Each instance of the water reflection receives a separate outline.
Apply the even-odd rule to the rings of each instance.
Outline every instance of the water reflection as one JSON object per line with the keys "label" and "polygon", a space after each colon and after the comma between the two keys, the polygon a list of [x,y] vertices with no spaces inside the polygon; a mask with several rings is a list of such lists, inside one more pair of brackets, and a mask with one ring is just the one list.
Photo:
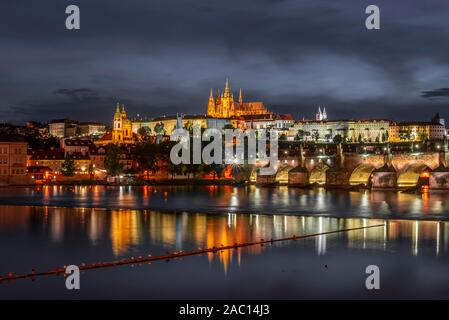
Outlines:
{"label": "water reflection", "polygon": [[142,229],[141,214],[135,211],[131,211],[112,211],[110,214],[111,222],[110,233],[112,249],[113,253],[117,256],[125,253],[130,246],[140,244],[142,239]]}
{"label": "water reflection", "polygon": [[[147,210],[115,210],[32,207],[0,206],[0,229],[3,235],[14,234],[20,231],[32,235],[33,239],[29,244],[29,249],[39,251],[39,242],[47,240],[58,246],[84,245],[88,248],[103,244],[102,251],[96,252],[104,257],[114,258],[136,254],[163,254],[167,251],[176,251],[225,246],[234,244],[287,237],[294,235],[302,235],[385,223],[385,226],[329,235],[323,235],[295,242],[298,244],[314,248],[315,255],[325,255],[337,245],[353,249],[368,250],[394,251],[397,243],[408,243],[410,255],[416,256],[429,254],[437,256],[447,254],[449,246],[449,223],[440,221],[417,221],[351,218],[313,217],[287,215],[223,214],[184,213],[169,213]],[[239,266],[242,262],[242,253],[256,255],[264,252],[268,247],[252,246],[244,249],[228,250],[215,254],[211,253],[207,256],[209,263],[219,261],[225,273],[232,264]],[[1,241],[0,248],[12,244]],[[283,246],[287,243],[277,243],[272,246]]]}
{"label": "water reflection", "polygon": [[433,194],[425,193],[421,195],[382,191],[350,191],[317,189],[307,190],[284,187],[270,188],[219,186],[151,186],[137,187],[73,186],[43,186],[35,188],[2,189],[0,196],[0,204],[35,205],[43,205],[63,207],[72,207],[124,209],[150,209],[167,211],[210,212],[221,213],[225,212],[246,213],[317,215],[323,215],[337,217],[395,218],[437,220],[449,220],[449,197],[444,194]]}

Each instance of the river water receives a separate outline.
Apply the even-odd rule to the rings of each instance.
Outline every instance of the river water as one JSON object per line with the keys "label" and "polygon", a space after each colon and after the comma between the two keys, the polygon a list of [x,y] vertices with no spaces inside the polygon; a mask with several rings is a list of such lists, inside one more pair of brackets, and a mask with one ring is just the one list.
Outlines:
{"label": "river water", "polygon": [[[411,195],[392,192],[359,192],[248,187],[69,187],[51,186],[39,188],[14,188],[0,189],[0,275],[30,272],[32,268],[42,272],[63,265],[110,261],[133,257],[165,254],[169,252],[226,245],[374,225],[383,226],[368,229],[318,236],[300,240],[253,246],[173,260],[84,271],[81,276],[81,291],[66,290],[63,276],[49,276],[23,280],[0,282],[0,298],[107,298],[172,299],[218,298],[229,299],[248,298],[259,299],[340,298],[449,298],[449,202],[444,194]],[[365,286],[365,267],[376,264],[380,269],[381,290],[367,290]]]}

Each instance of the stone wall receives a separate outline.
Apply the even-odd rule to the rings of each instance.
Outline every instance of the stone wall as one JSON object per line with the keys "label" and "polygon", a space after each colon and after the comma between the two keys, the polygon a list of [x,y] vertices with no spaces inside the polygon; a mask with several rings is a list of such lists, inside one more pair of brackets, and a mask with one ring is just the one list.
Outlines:
{"label": "stone wall", "polygon": [[449,189],[449,172],[433,172],[430,174],[429,181],[429,188],[432,189]]}
{"label": "stone wall", "polygon": [[290,171],[288,175],[288,184],[291,185],[308,185],[309,183],[309,173],[306,171],[299,172],[295,171],[295,172]]}
{"label": "stone wall", "polygon": [[395,172],[373,172],[372,175],[371,179],[372,185],[372,189],[393,189],[397,187],[397,173]]}

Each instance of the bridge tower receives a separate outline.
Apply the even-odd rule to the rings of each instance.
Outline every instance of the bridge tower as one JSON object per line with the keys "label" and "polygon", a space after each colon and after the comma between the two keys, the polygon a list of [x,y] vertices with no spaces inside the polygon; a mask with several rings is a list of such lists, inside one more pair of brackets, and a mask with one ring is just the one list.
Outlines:
{"label": "bridge tower", "polygon": [[337,146],[337,155],[338,159],[336,159],[336,164],[328,170],[326,172],[326,187],[331,188],[345,188],[349,186],[349,181],[350,175],[348,171],[344,165],[344,156],[342,146],[340,142]]}
{"label": "bridge tower", "polygon": [[307,186],[310,184],[309,179],[309,173],[305,165],[305,160],[303,144],[301,143],[300,142],[299,157],[299,161],[298,166],[292,169],[288,172],[288,185],[294,187],[292,186],[302,187]]}

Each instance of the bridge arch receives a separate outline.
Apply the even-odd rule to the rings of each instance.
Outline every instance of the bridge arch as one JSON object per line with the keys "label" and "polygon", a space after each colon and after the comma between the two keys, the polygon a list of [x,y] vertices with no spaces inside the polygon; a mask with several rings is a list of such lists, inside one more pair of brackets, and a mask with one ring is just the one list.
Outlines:
{"label": "bridge arch", "polygon": [[279,168],[276,174],[276,181],[280,183],[288,183],[288,173],[292,168],[293,170],[293,166],[288,165]]}
{"label": "bridge arch", "polygon": [[251,172],[250,177],[250,182],[256,182],[257,180],[257,176],[258,168],[256,167],[255,166]]}
{"label": "bridge arch", "polygon": [[372,173],[375,168],[372,164],[366,163],[362,163],[355,168],[352,173],[349,180],[350,185],[358,185],[362,184],[367,185],[369,184],[371,176]]}
{"label": "bridge arch", "polygon": [[310,174],[309,181],[312,184],[316,183],[319,184],[325,184],[326,182],[326,172],[330,167],[326,164],[320,162],[312,169]]}
{"label": "bridge arch", "polygon": [[425,163],[415,163],[407,166],[398,177],[397,183],[399,187],[409,187],[418,185],[421,182],[428,181],[430,169]]}

